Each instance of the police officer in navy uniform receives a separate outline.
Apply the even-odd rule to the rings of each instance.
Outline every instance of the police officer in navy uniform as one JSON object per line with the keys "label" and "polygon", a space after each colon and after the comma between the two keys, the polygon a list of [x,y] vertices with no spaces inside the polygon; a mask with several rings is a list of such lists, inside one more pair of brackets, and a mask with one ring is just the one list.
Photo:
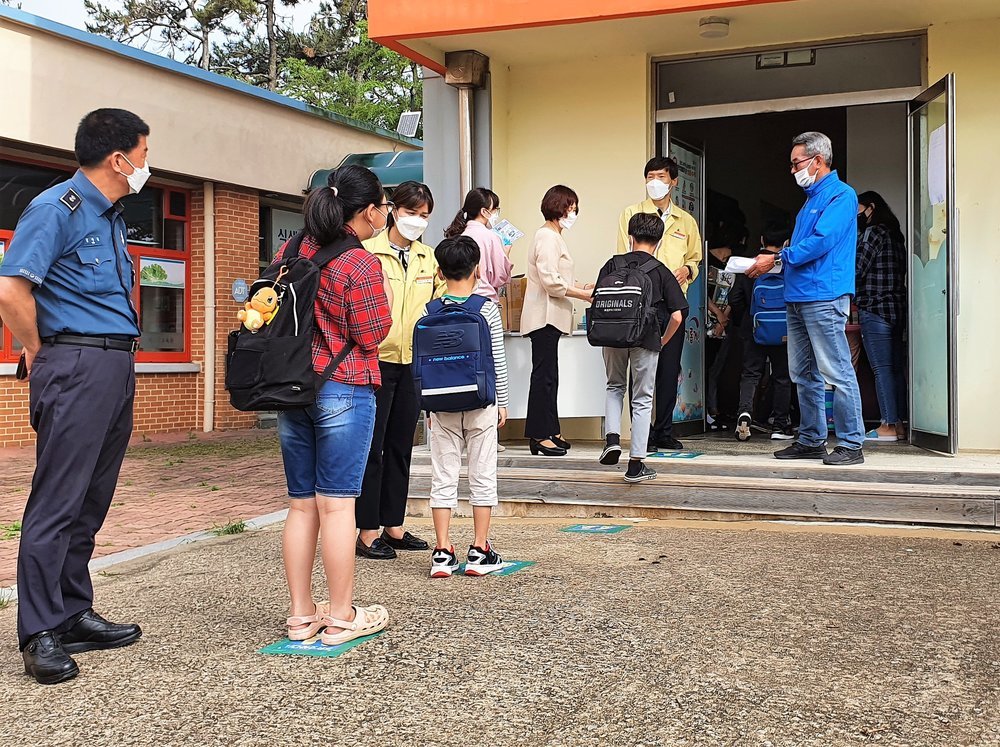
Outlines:
{"label": "police officer in navy uniform", "polygon": [[126,244],[126,228],[119,199],[139,191],[148,177],[147,146],[148,126],[136,115],[120,109],[99,109],[84,116],[75,135],[75,154],[80,167],[70,179],[47,190],[33,200],[20,218],[0,270],[0,317],[25,349],[20,375],[30,378],[30,423],[37,434],[36,467],[23,518],[17,568],[18,596],[18,635],[26,672],[42,684],[55,684],[75,677],[80,670],[69,654],[130,645],[142,635],[138,625],[110,623],[93,610],[93,590],[88,568],[97,534],[108,512],[132,429],[135,386],[134,357],[140,333],[137,314],[131,298],[135,277]]}

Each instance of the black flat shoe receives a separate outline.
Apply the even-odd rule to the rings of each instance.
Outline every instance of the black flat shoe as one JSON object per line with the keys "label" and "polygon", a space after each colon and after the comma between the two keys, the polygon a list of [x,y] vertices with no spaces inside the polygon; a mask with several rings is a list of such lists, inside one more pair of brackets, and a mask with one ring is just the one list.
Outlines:
{"label": "black flat shoe", "polygon": [[561,438],[562,437],[553,436],[549,439],[557,446],[567,451],[571,449],[572,445],[571,443]]}
{"label": "black flat shoe", "polygon": [[383,532],[380,539],[391,548],[398,550],[411,551],[424,551],[430,549],[428,542],[413,535],[409,531],[404,532],[403,537],[398,540],[384,531]]}
{"label": "black flat shoe", "polygon": [[356,542],[356,556],[372,559],[383,560],[395,559],[397,556],[396,551],[379,537],[375,538],[370,546],[366,546],[363,542],[359,536]]}
{"label": "black flat shoe", "polygon": [[55,633],[51,631],[44,631],[37,634],[30,639],[22,652],[25,670],[25,674],[32,676],[38,684],[48,685],[61,683],[77,676],[79,672],[79,668],[63,647]]}
{"label": "black flat shoe", "polygon": [[542,442],[531,439],[528,445],[533,456],[537,456],[540,454],[543,456],[566,456],[566,450],[560,446],[553,447],[551,446],[542,446]]}
{"label": "black flat shoe", "polygon": [[65,651],[69,653],[80,653],[88,651],[118,648],[130,645],[139,639],[142,634],[140,626],[133,624],[117,624],[108,621],[91,609],[82,613],[68,630],[57,635]]}

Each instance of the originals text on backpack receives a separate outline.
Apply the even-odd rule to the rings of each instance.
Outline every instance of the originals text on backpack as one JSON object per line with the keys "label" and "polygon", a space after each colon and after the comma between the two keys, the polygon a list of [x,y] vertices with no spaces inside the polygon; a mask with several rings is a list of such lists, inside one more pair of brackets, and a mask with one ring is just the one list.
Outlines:
{"label": "originals text on backpack", "polygon": [[753,340],[761,345],[773,346],[785,344],[787,340],[787,315],[784,297],[784,282],[781,274],[765,274],[756,280],[753,288],[750,312],[753,328]]}
{"label": "originals text on backpack", "polygon": [[250,288],[250,298],[260,291],[276,293],[278,304],[272,318],[254,333],[244,325],[229,334],[225,383],[233,406],[240,411],[266,411],[300,409],[313,405],[319,389],[355,346],[351,339],[321,374],[315,373],[312,360],[312,345],[314,333],[314,307],[323,267],[357,244],[351,237],[323,247],[310,259],[298,255],[304,235],[301,231],[287,243],[280,262],[272,264]]}
{"label": "originals text on backpack", "polygon": [[440,298],[427,304],[427,314],[415,324],[413,339],[413,370],[416,389],[420,397],[421,409],[433,412],[461,412],[480,409],[496,403],[496,378],[490,327],[481,310],[487,298],[473,294],[463,303],[446,304]]}
{"label": "originals text on backpack", "polygon": [[587,334],[589,343],[596,347],[627,348],[640,346],[649,324],[657,324],[652,296],[653,286],[648,274],[660,263],[654,258],[640,265],[638,259],[609,273],[599,280],[594,290],[592,304],[587,313]]}

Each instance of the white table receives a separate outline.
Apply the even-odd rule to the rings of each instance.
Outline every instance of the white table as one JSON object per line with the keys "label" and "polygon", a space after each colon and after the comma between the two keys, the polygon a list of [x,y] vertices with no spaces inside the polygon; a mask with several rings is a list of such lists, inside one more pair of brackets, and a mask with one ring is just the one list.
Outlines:
{"label": "white table", "polygon": [[[606,376],[601,348],[589,345],[585,331],[575,331],[569,336],[561,336],[558,347],[559,365],[559,380],[558,409],[560,418],[604,417],[605,409]],[[521,419],[526,417],[527,403],[532,365],[531,356],[531,340],[516,333],[509,332],[504,335],[509,375],[510,400],[508,418]]]}

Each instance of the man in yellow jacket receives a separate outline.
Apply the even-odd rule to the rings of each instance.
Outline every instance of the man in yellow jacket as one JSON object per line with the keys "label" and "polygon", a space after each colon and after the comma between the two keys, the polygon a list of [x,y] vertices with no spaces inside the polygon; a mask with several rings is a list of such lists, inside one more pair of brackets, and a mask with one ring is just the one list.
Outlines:
{"label": "man in yellow jacket", "polygon": [[411,369],[413,330],[427,303],[443,292],[444,282],[439,279],[433,249],[419,240],[427,226],[427,219],[433,208],[433,199],[427,186],[416,182],[403,182],[393,193],[394,210],[387,230],[363,243],[365,248],[380,260],[392,310],[392,327],[379,349],[379,361],[382,383],[376,394],[376,419],[361,494],[356,503],[356,519],[359,532],[356,555],[376,559],[393,559],[397,550],[428,550],[428,543],[403,530],[414,431],[419,417],[420,407]]}
{"label": "man in yellow jacket", "polygon": [[[679,169],[677,162],[670,157],[654,157],[646,163],[645,172],[647,199],[627,208],[620,215],[617,250],[619,254],[629,251],[628,222],[637,213],[657,214],[664,223],[664,234],[654,256],[672,271],[686,296],[689,284],[698,277],[702,254],[702,244],[700,232],[694,217],[673,202],[672,195],[678,181]],[[684,311],[681,334],[675,334],[660,352],[656,373],[655,419],[650,430],[647,447],[650,452],[660,449],[681,450],[684,445],[673,436],[673,414],[676,403],[684,339],[683,331],[688,311]]]}

